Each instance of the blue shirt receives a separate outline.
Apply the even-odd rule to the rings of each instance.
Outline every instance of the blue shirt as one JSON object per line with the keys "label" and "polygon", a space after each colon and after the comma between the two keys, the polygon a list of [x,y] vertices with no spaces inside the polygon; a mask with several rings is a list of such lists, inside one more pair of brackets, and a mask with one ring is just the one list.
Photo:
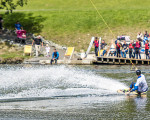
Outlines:
{"label": "blue shirt", "polygon": [[52,56],[52,60],[53,58],[58,59],[59,57],[59,53],[57,52],[53,52]]}
{"label": "blue shirt", "polygon": [[15,24],[15,28],[18,30],[21,30],[22,25],[20,24]]}

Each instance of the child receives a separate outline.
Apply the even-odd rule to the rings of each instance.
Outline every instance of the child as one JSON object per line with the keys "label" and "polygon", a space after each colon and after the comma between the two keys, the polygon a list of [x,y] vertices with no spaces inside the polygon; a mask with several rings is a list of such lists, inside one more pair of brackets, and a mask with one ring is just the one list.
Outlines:
{"label": "child", "polygon": [[46,57],[48,57],[50,52],[50,48],[47,43],[45,48],[46,52]]}
{"label": "child", "polygon": [[22,35],[22,38],[26,39],[26,36],[24,32]]}
{"label": "child", "polygon": [[149,59],[149,45],[148,40],[146,40],[145,47],[145,49],[146,59]]}

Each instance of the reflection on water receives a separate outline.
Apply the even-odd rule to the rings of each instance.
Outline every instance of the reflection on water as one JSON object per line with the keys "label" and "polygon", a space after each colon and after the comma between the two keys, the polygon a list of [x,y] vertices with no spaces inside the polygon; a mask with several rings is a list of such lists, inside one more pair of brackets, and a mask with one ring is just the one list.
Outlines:
{"label": "reflection on water", "polygon": [[[94,120],[103,119],[150,119],[149,113],[150,111],[149,104],[149,96],[147,97],[126,96],[122,94],[117,94],[117,89],[127,88],[132,81],[137,79],[135,73],[130,72],[130,66],[66,66],[23,66],[1,66],[0,71],[0,118],[3,119],[42,119],[58,119],[71,120],[96,119]],[[150,84],[149,78],[150,78],[149,72],[147,66],[143,67],[144,66],[140,67],[147,73],[145,73],[149,86]]]}
{"label": "reflection on water", "polygon": [[143,96],[145,97],[136,97],[134,100],[136,104],[136,107],[138,111],[145,111],[146,106],[147,102],[147,96]]}

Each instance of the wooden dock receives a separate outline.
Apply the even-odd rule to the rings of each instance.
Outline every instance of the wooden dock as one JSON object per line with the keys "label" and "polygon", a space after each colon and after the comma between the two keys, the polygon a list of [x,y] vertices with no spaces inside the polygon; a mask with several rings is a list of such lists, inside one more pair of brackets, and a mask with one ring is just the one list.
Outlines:
{"label": "wooden dock", "polygon": [[106,64],[121,65],[131,65],[132,63],[138,65],[150,65],[150,59],[134,59],[124,58],[110,57],[97,57],[97,62],[96,63],[102,64]]}

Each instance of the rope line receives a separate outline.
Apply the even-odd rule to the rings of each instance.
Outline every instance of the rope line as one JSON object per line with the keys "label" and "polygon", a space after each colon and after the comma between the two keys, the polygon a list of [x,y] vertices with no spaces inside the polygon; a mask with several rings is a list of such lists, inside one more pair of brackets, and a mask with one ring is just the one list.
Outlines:
{"label": "rope line", "polygon": [[91,3],[97,12],[98,14],[101,18],[109,30],[112,34],[115,40],[115,36],[111,29],[108,25],[104,18],[103,17],[100,13],[95,5],[92,0],[90,0]]}
{"label": "rope line", "polygon": [[[111,33],[113,36],[115,40],[115,36],[113,32],[110,27],[109,27],[107,23],[101,14],[98,10],[93,1],[91,0],[90,1],[91,3],[97,12],[98,14],[101,18]],[[134,66],[136,70],[137,68],[134,64],[130,58],[130,62],[132,65],[131,71]]]}

